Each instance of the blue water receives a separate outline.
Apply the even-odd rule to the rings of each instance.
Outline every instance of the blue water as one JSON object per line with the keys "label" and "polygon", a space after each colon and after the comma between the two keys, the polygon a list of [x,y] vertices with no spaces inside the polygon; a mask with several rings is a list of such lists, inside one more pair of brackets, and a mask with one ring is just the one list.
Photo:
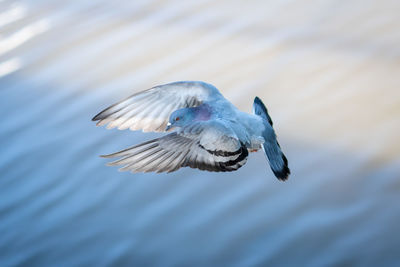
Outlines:
{"label": "blue water", "polygon": [[[162,38],[193,28],[205,27],[201,21],[194,23],[190,14],[198,8],[209,13],[209,20],[225,17],[213,9],[220,4],[205,1],[180,7],[180,1],[156,2],[117,2],[112,10],[109,3],[82,3],[78,1],[57,4],[50,1],[1,1],[0,6],[3,13],[16,7],[22,8],[22,17],[3,26],[1,34],[5,40],[23,40],[20,42],[0,43],[0,113],[2,117],[0,134],[0,266],[330,266],[400,266],[400,235],[397,230],[400,222],[400,163],[398,155],[396,117],[400,114],[396,100],[389,111],[378,105],[383,111],[374,125],[356,124],[367,119],[364,113],[353,113],[356,122],[346,122],[350,113],[337,111],[336,117],[326,116],[321,122],[332,120],[326,125],[318,123],[319,113],[324,114],[326,106],[303,104],[308,99],[325,101],[323,87],[313,87],[306,91],[293,89],[292,99],[282,90],[259,87],[252,81],[250,90],[228,85],[242,82],[240,65],[218,70],[222,77],[215,77],[215,69],[204,67],[203,57],[212,57],[212,52],[206,49],[198,55],[192,43],[179,44],[173,49],[181,58],[174,61],[156,59],[160,57],[173,58],[160,46],[154,46],[153,39],[173,45],[175,40]],[[211,173],[185,168],[170,174],[135,174],[118,172],[116,168],[104,166],[108,160],[98,157],[155,137],[160,134],[112,130],[97,127],[89,120],[103,108],[135,92],[163,82],[178,80],[180,75],[185,79],[195,78],[222,85],[221,91],[237,105],[248,110],[255,95],[261,95],[269,107],[292,172],[288,182],[279,182],[273,175],[262,152],[251,154],[247,164],[234,173]],[[218,31],[213,31],[212,23],[202,44],[206,47],[221,43],[228,36],[246,34],[231,20]],[[346,93],[334,96],[345,104],[349,98],[358,106],[368,102],[356,87]],[[13,34],[41,19],[47,19],[47,23],[27,31],[33,36],[20,35],[12,39]],[[285,65],[289,57],[277,54],[269,67]],[[367,127],[370,139],[357,136],[357,127]],[[171,19],[173,28],[158,29]],[[1,65],[17,58],[17,66]],[[262,20],[246,21],[255,27]],[[325,134],[327,125],[332,129],[332,136]],[[187,57],[195,63],[181,65]],[[394,71],[394,65],[387,63],[387,71]],[[327,107],[339,108],[341,104],[336,102]],[[248,58],[257,67],[259,60]],[[273,7],[278,10],[285,7],[277,4]],[[325,76],[315,76],[317,80],[325,80]],[[233,42],[228,50],[240,45]],[[256,76],[261,85],[264,78]]]}

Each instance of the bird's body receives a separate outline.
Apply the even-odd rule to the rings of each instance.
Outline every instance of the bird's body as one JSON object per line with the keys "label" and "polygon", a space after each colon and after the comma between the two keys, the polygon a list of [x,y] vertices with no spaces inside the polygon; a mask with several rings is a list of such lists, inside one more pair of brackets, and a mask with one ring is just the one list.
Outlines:
{"label": "bird's body", "polygon": [[134,95],[108,108],[96,115],[93,119],[99,121],[96,125],[103,125],[108,124],[108,128],[112,128],[151,131],[174,131],[166,136],[149,141],[104,157],[123,157],[109,164],[112,165],[125,165],[121,170],[142,171],[170,172],[186,166],[211,171],[234,171],[246,164],[248,153],[263,148],[270,162],[271,168],[278,178],[285,181],[290,173],[286,158],[281,151],[267,110],[260,99],[256,97],[253,107],[253,114],[242,112],[222,96],[218,89],[208,83],[197,82],[177,82],[154,87]]}

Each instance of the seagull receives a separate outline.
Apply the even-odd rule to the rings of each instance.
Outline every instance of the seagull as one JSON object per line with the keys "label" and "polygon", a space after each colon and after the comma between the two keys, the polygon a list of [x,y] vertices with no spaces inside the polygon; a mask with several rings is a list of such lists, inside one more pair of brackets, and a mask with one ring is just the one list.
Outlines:
{"label": "seagull", "polygon": [[122,130],[126,129],[169,133],[166,135],[102,157],[119,159],[107,164],[111,166],[122,166],[121,171],[142,172],[173,172],[182,167],[187,167],[216,172],[228,172],[237,170],[246,163],[249,152],[255,152],[262,148],[269,162],[272,171],[279,180],[283,181],[288,179],[290,172],[287,159],[281,150],[273,127],[273,123],[264,104],[259,97],[255,97],[253,105],[253,114],[246,113],[239,110],[221,94],[215,86],[201,81],[179,81],[153,87],[135,94],[105,109],[96,115],[92,120],[97,122],[97,126],[107,125],[107,129],[116,128]]}

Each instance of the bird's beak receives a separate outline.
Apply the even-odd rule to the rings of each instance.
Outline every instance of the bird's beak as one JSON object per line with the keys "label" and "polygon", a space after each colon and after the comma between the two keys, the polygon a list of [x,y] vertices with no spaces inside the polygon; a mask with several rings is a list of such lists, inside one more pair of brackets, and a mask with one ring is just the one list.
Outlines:
{"label": "bird's beak", "polygon": [[168,122],[166,127],[165,130],[165,131],[169,131],[172,127],[170,122]]}

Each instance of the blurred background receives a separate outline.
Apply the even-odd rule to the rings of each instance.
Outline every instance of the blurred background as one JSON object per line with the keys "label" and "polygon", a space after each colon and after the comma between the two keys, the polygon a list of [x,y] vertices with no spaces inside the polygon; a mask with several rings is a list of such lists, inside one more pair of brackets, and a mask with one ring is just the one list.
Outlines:
{"label": "blurred background", "polygon": [[[0,130],[0,266],[297,266],[400,266],[400,261],[400,141],[400,2],[396,0],[322,1],[315,0],[227,1],[134,0],[99,1],[0,0],[0,108],[2,119]],[[262,152],[252,153],[246,165],[234,173],[211,173],[185,168],[170,174],[141,174],[121,173],[115,168],[105,166],[106,160],[98,157],[158,136],[139,132],[111,130],[96,127],[91,118],[105,107],[134,93],[157,85],[180,80],[202,80],[213,84],[240,109],[250,112],[254,96],[260,96],[269,109],[283,150],[288,158],[292,173],[288,182],[279,182],[273,175]]]}

